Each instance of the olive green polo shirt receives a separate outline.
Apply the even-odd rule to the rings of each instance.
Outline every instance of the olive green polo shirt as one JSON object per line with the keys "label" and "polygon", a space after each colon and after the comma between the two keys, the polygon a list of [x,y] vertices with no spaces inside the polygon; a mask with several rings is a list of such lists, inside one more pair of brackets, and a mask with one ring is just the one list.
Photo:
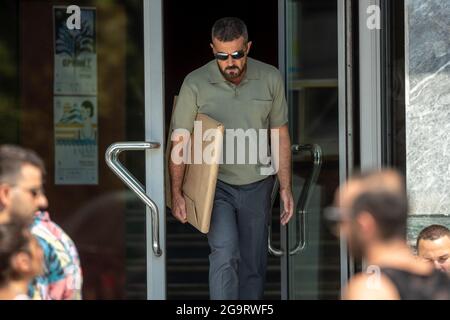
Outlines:
{"label": "olive green polo shirt", "polygon": [[[257,130],[258,145],[260,140],[259,129],[268,129],[283,126],[288,122],[288,110],[285,96],[283,80],[279,71],[275,67],[248,57],[245,76],[239,85],[235,85],[224,78],[219,69],[215,59],[195,70],[186,76],[177,99],[174,113],[172,117],[172,129],[184,128],[192,132],[195,118],[197,113],[203,113],[220,122],[224,125],[225,129],[241,129],[246,132],[249,128]],[[254,148],[250,147],[247,138],[245,152],[245,162],[239,164],[237,158],[237,143],[235,143],[234,155],[235,161],[227,164],[227,134],[225,132],[223,146],[223,164],[219,164],[219,172],[218,179],[230,184],[241,185],[258,181],[268,177],[261,174],[260,168],[265,166],[257,156],[257,162],[250,160],[249,152],[254,156]],[[267,136],[261,141],[267,147]]]}

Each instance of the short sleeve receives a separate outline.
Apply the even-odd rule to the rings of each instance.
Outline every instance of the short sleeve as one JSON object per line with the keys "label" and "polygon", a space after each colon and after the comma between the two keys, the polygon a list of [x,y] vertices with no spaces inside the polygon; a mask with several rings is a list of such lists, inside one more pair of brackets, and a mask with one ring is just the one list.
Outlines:
{"label": "short sleeve", "polygon": [[273,98],[273,103],[272,108],[269,114],[270,128],[274,128],[284,126],[288,121],[288,109],[286,100],[285,95],[283,80],[281,74],[277,69],[277,72],[274,83]]}
{"label": "short sleeve", "polygon": [[172,116],[172,129],[186,129],[190,132],[192,132],[194,125],[195,118],[197,114],[198,107],[197,106],[197,96],[188,80],[185,79],[180,90],[179,96],[177,97],[175,105],[175,109]]}

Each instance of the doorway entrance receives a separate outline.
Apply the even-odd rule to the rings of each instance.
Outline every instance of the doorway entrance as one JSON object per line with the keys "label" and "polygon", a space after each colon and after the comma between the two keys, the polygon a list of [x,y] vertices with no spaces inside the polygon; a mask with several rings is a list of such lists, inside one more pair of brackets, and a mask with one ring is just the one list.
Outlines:
{"label": "doorway entrance", "polygon": [[[338,39],[339,15],[344,11],[338,11],[339,1],[315,1],[301,0],[264,2],[246,1],[229,10],[205,3],[186,3],[170,0],[164,2],[164,59],[165,81],[165,122],[168,129],[174,99],[186,75],[212,59],[212,54],[209,46],[211,27],[215,20],[225,16],[237,16],[247,23],[250,41],[254,42],[249,56],[278,67],[285,76],[293,154],[293,189],[296,202],[296,214],[287,228],[279,228],[279,198],[274,199],[270,246],[270,250],[265,299],[339,299],[343,269],[341,259],[346,260],[346,248],[331,233],[322,214],[324,208],[332,203],[335,190],[344,174],[340,166],[341,155],[340,132],[345,129],[340,122],[339,94],[339,73],[338,42],[345,38]],[[189,226],[182,225],[172,218],[169,210],[167,217],[167,297],[174,299],[195,298],[208,299],[208,259],[209,249],[206,237]]]}

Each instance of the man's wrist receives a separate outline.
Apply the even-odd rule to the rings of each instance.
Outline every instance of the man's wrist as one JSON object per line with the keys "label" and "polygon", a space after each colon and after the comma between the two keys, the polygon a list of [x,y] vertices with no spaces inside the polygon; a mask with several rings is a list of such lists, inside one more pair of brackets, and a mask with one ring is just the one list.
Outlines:
{"label": "man's wrist", "polygon": [[182,189],[180,188],[175,188],[177,189],[173,189],[171,190],[172,196],[173,197],[178,197],[183,195],[182,193]]}

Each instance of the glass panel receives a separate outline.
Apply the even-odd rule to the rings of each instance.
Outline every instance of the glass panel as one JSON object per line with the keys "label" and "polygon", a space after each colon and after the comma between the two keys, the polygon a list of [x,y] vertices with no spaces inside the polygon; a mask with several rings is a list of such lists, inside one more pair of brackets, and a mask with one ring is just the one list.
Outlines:
{"label": "glass panel", "polygon": [[450,97],[449,93],[450,81],[450,43],[448,37],[448,31],[450,27],[450,8],[447,0],[429,0],[424,2],[417,0],[407,0],[405,4],[406,16],[406,103],[405,110],[406,146],[406,172],[408,192],[410,197],[411,207],[409,225],[409,240],[413,245],[418,233],[423,228],[431,224],[440,224],[450,227],[450,177],[449,173],[450,145]]}
{"label": "glass panel", "polygon": [[[287,88],[292,144],[318,144],[322,150],[322,167],[316,184],[311,188],[312,196],[305,216],[306,244],[302,251],[288,258],[288,272],[289,298],[294,299],[336,299],[340,295],[340,242],[327,229],[321,210],[332,203],[335,190],[339,183],[338,78],[337,2],[325,0],[288,0],[286,4],[287,64]],[[298,211],[300,193],[312,170],[312,160],[309,154],[302,153],[293,156],[293,191]],[[288,227],[288,241],[291,251],[298,243],[298,231],[296,227],[297,215]]]}
{"label": "glass panel", "polygon": [[[84,277],[83,295],[85,299],[105,299],[146,298],[145,225],[145,207],[106,166],[104,159],[105,150],[112,142],[132,140],[144,141],[144,77],[142,0],[76,1],[77,5],[89,10],[82,12],[82,37],[79,31],[70,31],[62,25],[68,16],[63,10],[55,11],[54,6],[67,5],[67,1],[29,1],[3,0],[0,4],[0,143],[13,143],[36,150],[45,161],[48,173],[45,188],[50,201],[49,211],[52,219],[63,228],[74,241],[79,251]],[[125,165],[144,183],[144,152],[128,154],[123,160]],[[57,52],[59,58],[55,58],[55,38],[59,40]]]}

